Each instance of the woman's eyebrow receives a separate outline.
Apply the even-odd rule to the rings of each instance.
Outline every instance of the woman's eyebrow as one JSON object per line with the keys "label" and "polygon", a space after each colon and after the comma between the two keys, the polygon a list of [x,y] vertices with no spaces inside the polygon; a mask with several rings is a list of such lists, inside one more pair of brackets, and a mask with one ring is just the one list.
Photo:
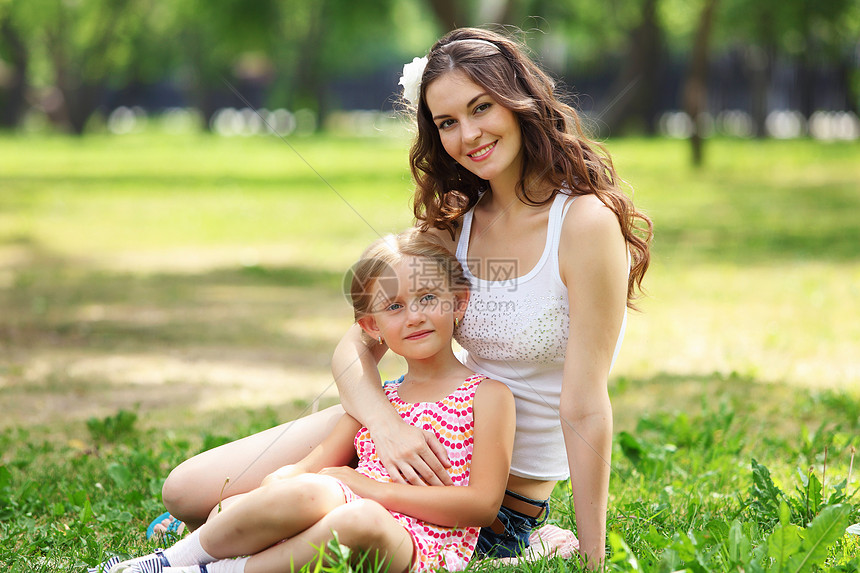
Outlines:
{"label": "woman's eyebrow", "polygon": [[[470,107],[478,100],[482,97],[488,95],[488,92],[482,92],[467,102],[466,107]],[[440,114],[435,116],[431,119],[435,120],[450,117],[448,114]]]}

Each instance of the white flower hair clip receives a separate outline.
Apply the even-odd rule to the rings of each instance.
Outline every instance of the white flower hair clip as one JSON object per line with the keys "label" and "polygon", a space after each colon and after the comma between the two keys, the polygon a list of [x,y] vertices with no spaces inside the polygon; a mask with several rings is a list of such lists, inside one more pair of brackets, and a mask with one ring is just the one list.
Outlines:
{"label": "white flower hair clip", "polygon": [[403,71],[398,83],[403,87],[403,96],[412,106],[417,106],[420,95],[420,89],[423,73],[428,61],[428,57],[415,57],[412,62],[408,63],[403,66]]}

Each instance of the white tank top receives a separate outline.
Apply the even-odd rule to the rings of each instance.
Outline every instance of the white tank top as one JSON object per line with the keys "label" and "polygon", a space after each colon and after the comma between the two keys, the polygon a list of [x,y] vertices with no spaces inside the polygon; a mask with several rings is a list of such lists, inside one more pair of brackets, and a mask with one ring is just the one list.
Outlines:
{"label": "white tank top", "polygon": [[[519,277],[496,276],[491,264],[481,274],[498,280],[480,279],[473,275],[469,265],[468,250],[474,208],[465,214],[456,254],[472,287],[469,304],[464,318],[454,337],[464,350],[458,356],[469,369],[504,383],[510,387],[516,402],[517,427],[511,469],[511,475],[540,480],[558,480],[570,477],[559,412],[563,368],[569,331],[569,306],[567,289],[560,276],[558,256],[562,222],[572,202],[565,204],[569,196],[559,192],[550,207],[546,243],[541,258],[532,270]],[[613,357],[614,362],[620,348],[626,324],[626,312]],[[499,260],[498,269],[510,269]]]}

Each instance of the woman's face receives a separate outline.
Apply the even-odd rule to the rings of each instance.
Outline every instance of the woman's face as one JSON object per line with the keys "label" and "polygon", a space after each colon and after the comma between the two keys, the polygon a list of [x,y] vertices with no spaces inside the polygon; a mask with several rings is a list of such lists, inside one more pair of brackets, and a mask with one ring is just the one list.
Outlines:
{"label": "woman's face", "polygon": [[462,71],[454,70],[440,76],[427,86],[425,93],[426,102],[438,131],[443,148],[458,163],[477,176],[495,185],[514,185],[520,180],[522,161],[522,137],[519,123],[514,113],[496,102],[486,90],[474,82]]}

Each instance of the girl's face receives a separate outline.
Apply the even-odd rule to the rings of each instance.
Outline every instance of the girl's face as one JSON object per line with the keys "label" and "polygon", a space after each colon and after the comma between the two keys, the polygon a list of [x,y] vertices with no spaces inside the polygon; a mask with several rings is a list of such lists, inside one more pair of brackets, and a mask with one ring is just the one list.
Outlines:
{"label": "girl's face", "polygon": [[515,184],[520,179],[522,160],[522,136],[518,120],[513,112],[497,103],[484,88],[470,80],[466,74],[458,69],[440,76],[427,86],[425,93],[426,102],[438,130],[443,147],[455,161],[477,176],[492,183],[503,184]]}
{"label": "girl's face", "polygon": [[371,314],[359,320],[359,324],[374,338],[380,336],[394,352],[408,359],[423,359],[432,358],[444,350],[450,351],[454,325],[454,317],[462,318],[468,298],[467,294],[456,295],[450,290],[447,277],[432,260],[419,257],[406,257],[393,267],[391,273],[375,280],[371,286],[372,301]]}

